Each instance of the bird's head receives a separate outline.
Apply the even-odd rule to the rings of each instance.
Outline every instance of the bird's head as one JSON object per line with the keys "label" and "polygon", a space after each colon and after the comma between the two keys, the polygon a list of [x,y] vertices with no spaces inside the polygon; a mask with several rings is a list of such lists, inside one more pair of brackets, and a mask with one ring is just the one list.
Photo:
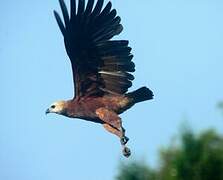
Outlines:
{"label": "bird's head", "polygon": [[66,101],[59,101],[55,102],[52,104],[50,106],[46,111],[45,113],[47,114],[52,113],[60,114],[64,114],[66,109]]}

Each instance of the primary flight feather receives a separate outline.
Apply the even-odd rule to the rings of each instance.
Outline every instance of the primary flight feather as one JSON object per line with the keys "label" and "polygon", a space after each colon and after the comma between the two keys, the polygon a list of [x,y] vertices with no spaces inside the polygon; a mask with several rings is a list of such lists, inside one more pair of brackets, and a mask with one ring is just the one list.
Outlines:
{"label": "primary flight feather", "polygon": [[147,100],[152,99],[153,95],[152,91],[145,87],[140,88],[134,92],[127,93],[128,89],[132,86],[132,81],[134,77],[131,73],[135,71],[135,66],[132,60],[133,56],[127,40],[110,40],[115,36],[121,33],[123,29],[120,18],[110,2],[103,8],[104,0],[97,0],[96,4],[93,0],[89,0],[85,6],[85,0],[78,0],[78,4],[73,0],[70,1],[70,15],[63,0],[59,0],[60,6],[62,11],[63,21],[55,10],[54,14],[59,27],[63,35],[66,50],[71,62],[74,86],[74,96],[73,100],[55,102],[47,109],[46,113],[55,113],[74,118],[79,118],[103,124],[105,129],[119,137],[123,148],[123,153],[127,158],[130,154],[130,149],[125,146],[129,139],[125,135],[125,131],[122,125],[121,117],[117,116],[135,104]]}

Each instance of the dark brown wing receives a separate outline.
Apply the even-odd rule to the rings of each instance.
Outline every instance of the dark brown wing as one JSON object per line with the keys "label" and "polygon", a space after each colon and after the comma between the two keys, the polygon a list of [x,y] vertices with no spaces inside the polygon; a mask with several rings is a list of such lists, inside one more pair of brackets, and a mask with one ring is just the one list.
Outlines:
{"label": "dark brown wing", "polygon": [[131,49],[128,45],[128,41],[122,40],[109,40],[114,36],[120,34],[123,29],[122,25],[120,23],[121,20],[119,16],[116,16],[116,10],[112,8],[111,1],[103,8],[104,0],[97,0],[95,7],[94,4],[94,0],[89,0],[85,7],[85,0],[79,0],[77,9],[76,7],[76,0],[71,0],[70,16],[63,0],[59,0],[64,20],[64,24],[56,11],[54,12],[57,22],[64,37],[64,39],[66,50],[71,61],[75,88],[75,97],[88,96],[102,96],[105,94],[124,94],[132,84],[131,82],[135,77],[128,72],[134,72],[134,63],[131,61],[133,57],[130,53]]}

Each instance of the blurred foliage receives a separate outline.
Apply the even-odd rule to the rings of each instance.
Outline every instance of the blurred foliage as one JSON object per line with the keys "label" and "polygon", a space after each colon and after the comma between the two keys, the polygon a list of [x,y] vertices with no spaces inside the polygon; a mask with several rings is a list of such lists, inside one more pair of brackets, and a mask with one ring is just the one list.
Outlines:
{"label": "blurred foliage", "polygon": [[223,114],[223,101],[221,101],[217,104],[217,108],[222,111]]}
{"label": "blurred foliage", "polygon": [[218,108],[223,109],[223,101],[222,101],[218,103],[217,106]]}
{"label": "blurred foliage", "polygon": [[119,180],[223,180],[223,136],[219,135],[213,130],[208,130],[204,132],[197,136],[190,130],[187,129],[182,132],[180,139],[180,143],[177,145],[172,145],[168,147],[161,150],[160,155],[160,160],[161,160],[159,168],[155,169],[151,169],[144,163],[139,161],[128,164],[120,164],[121,168],[119,169],[119,173],[116,179]]}
{"label": "blurred foliage", "polygon": [[120,172],[118,176],[117,175],[117,180],[146,180],[155,179],[155,175],[156,175],[155,171],[151,169],[143,162],[137,161],[139,162],[133,162],[129,164],[124,164],[123,162],[120,166],[119,170]]}

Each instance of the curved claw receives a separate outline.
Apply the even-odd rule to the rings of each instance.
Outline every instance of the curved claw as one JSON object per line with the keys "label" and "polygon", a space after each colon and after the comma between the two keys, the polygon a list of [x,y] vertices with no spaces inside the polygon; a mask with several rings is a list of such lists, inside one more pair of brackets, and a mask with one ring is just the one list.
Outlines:
{"label": "curved claw", "polygon": [[120,141],[122,145],[125,145],[129,140],[129,138],[125,136],[121,138]]}
{"label": "curved claw", "polygon": [[124,146],[122,151],[123,155],[127,158],[131,155],[131,151],[128,147]]}

